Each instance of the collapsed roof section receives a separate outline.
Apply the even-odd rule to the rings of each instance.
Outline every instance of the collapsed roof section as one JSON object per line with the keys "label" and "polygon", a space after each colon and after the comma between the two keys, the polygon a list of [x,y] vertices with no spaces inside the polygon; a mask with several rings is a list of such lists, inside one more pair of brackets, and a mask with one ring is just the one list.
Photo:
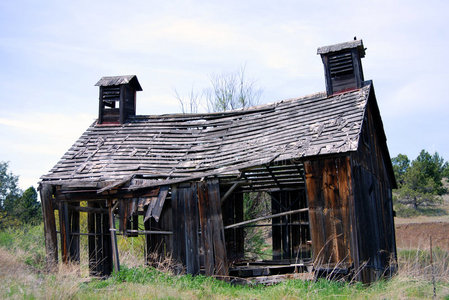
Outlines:
{"label": "collapsed roof section", "polygon": [[130,119],[127,123],[114,126],[98,126],[95,121],[51,170],[48,174],[41,177],[43,181],[55,184],[78,181],[94,183],[101,182],[105,185],[117,185],[132,178],[146,178],[145,186],[156,186],[211,176],[241,176],[242,170],[262,165],[275,164],[289,160],[312,156],[357,151],[362,123],[372,85],[368,81],[362,88],[327,97],[324,93],[274,103],[246,109],[219,113],[197,114],[179,114],[152,116],[137,116]]}

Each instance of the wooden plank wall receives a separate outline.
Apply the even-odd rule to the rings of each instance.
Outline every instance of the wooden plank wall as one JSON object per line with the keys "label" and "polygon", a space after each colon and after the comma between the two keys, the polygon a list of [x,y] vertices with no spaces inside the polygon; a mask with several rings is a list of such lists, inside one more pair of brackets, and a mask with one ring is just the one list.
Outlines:
{"label": "wooden plank wall", "polygon": [[[177,261],[185,266],[188,274],[199,274],[200,270],[200,252],[204,258],[204,271],[206,275],[228,275],[228,265],[225,239],[221,208],[220,195],[218,180],[209,180],[196,183],[181,184],[172,186],[172,201],[171,205],[172,209],[173,233],[173,258]],[[201,241],[199,238],[199,228],[201,231]]]}
{"label": "wooden plank wall", "polygon": [[189,183],[191,184],[177,186],[172,188],[172,210],[173,214],[172,218],[174,235],[173,240],[173,250],[174,258],[185,266],[187,273],[195,275],[199,274],[200,268],[198,228],[198,206],[197,187],[195,183]]}
{"label": "wooden plank wall", "polygon": [[221,210],[220,193],[218,180],[215,179],[204,182],[199,182],[197,192],[198,190],[199,211],[201,231],[202,243],[205,259],[205,275],[219,275],[226,276],[229,274],[225,240],[224,229]]}
{"label": "wooden plank wall", "polygon": [[351,248],[352,232],[351,206],[353,201],[351,175],[351,170],[349,157],[341,156],[313,160],[309,160],[304,163],[306,176],[306,182],[309,211],[311,235],[315,268],[334,268],[345,269],[349,268],[354,261]]}
{"label": "wooden plank wall", "polygon": [[362,271],[360,280],[367,282],[371,282],[378,279],[380,276],[391,275],[395,272],[397,255],[396,248],[395,233],[393,213],[391,185],[389,176],[386,165],[389,158],[385,156],[384,147],[379,131],[378,127],[381,126],[373,115],[374,104],[371,100],[371,104],[368,108],[364,121],[364,125],[361,136],[361,140],[358,152],[352,155],[352,170],[354,178],[354,191],[356,207],[355,208],[357,216],[356,221],[358,227],[364,229],[358,233],[358,241],[360,252],[360,261],[367,263],[366,268]]}

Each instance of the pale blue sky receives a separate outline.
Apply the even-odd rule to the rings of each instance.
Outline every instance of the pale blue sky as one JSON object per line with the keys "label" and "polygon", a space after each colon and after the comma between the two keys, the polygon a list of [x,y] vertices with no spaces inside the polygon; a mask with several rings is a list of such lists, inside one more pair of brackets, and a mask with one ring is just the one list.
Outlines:
{"label": "pale blue sky", "polygon": [[266,103],[322,91],[325,87],[322,63],[316,52],[317,47],[350,40],[355,36],[362,39],[367,50],[363,62],[365,78],[373,80],[392,157],[402,152],[413,158],[424,148],[431,152],[438,151],[445,159],[449,160],[449,101],[446,96],[449,67],[447,56],[449,45],[449,1],[319,1],[185,1],[0,1],[0,161],[9,161],[11,171],[20,176],[20,187],[36,186],[40,176],[48,171],[93,121],[97,115],[98,88],[93,86],[101,76],[136,74],[143,88],[137,97],[137,114],[156,114],[181,111],[174,94],[174,89],[185,95],[193,87],[199,90],[208,87],[210,75],[234,71],[245,65],[247,74],[263,89],[262,102]]}

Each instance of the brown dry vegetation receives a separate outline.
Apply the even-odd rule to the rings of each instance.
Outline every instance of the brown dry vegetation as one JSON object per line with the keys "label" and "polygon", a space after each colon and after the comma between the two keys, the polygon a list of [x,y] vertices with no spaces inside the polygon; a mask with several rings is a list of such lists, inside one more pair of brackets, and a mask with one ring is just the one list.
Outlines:
{"label": "brown dry vegetation", "polygon": [[[395,218],[396,230],[396,242],[399,249],[403,248],[424,249],[429,249],[430,245],[430,237],[432,237],[432,246],[441,248],[449,251],[449,194],[444,194],[442,203],[440,207],[438,207],[443,213],[437,216],[431,216],[423,215],[410,218]],[[449,189],[449,183],[446,178],[444,184],[447,189]]]}
{"label": "brown dry vegetation", "polygon": [[432,237],[432,248],[437,247],[449,251],[449,222],[427,222],[425,223],[418,223],[400,224],[396,225],[396,231],[397,247],[400,248],[425,249],[430,249],[430,237]]}

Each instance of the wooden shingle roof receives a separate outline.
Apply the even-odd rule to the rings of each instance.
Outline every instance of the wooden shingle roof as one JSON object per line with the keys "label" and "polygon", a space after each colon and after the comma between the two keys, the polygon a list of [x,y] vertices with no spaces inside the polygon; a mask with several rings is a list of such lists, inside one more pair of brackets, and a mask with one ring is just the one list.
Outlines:
{"label": "wooden shingle roof", "polygon": [[115,182],[134,176],[142,176],[156,183],[169,180],[180,181],[207,176],[236,176],[243,169],[271,163],[319,155],[356,151],[358,147],[360,132],[371,87],[370,81],[364,87],[329,97],[322,93],[300,98],[287,100],[243,110],[204,114],[178,114],[151,116],[137,116],[129,119],[125,125],[101,126],[94,122],[48,173],[40,178],[44,181],[55,183],[76,180],[90,182]]}

